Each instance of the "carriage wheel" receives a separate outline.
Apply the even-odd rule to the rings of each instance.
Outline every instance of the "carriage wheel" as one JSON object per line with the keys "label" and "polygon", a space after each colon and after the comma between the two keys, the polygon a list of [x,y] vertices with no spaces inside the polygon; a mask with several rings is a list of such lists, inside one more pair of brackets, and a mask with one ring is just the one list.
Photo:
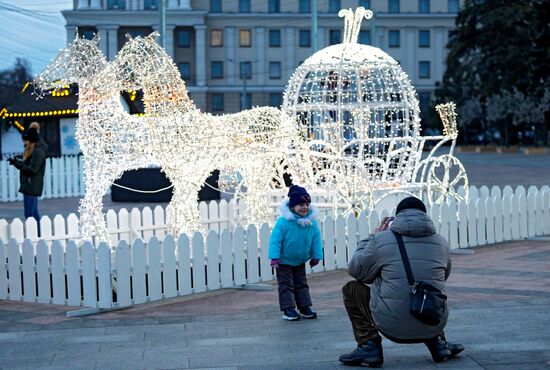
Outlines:
{"label": "carriage wheel", "polygon": [[[428,194],[428,200],[430,205],[437,203],[439,204],[445,202],[449,199],[454,198],[458,204],[460,200],[468,198],[468,182],[466,172],[461,162],[454,156],[447,154],[432,159],[432,161],[427,178]],[[457,191],[462,185],[464,192]]]}

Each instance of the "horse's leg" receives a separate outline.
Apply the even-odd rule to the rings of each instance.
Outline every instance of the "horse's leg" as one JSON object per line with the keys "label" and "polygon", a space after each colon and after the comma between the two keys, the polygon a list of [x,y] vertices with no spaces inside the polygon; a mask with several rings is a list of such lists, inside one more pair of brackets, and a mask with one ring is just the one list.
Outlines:
{"label": "horse's leg", "polygon": [[271,190],[270,184],[272,180],[271,173],[266,175],[265,171],[266,161],[255,159],[256,163],[250,169],[250,170],[243,173],[247,190],[243,198],[244,198],[247,210],[249,224],[255,224],[259,227],[262,223],[271,222],[272,218],[272,211],[270,205],[270,201],[269,190]]}
{"label": "horse's leg", "polygon": [[182,233],[186,233],[190,235],[196,231],[201,231],[201,226],[198,209],[198,192],[201,188],[195,182],[191,181],[175,184],[174,185],[172,198],[171,200],[167,217],[167,231],[176,238]]}

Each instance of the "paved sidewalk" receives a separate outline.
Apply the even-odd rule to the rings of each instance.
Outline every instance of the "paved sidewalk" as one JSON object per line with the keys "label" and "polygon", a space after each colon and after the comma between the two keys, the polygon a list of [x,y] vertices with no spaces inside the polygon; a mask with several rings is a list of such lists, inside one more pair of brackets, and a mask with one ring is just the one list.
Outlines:
{"label": "paved sidewalk", "polygon": [[[345,270],[314,274],[309,278],[314,305],[320,319],[286,322],[280,319],[276,291],[257,291],[225,290],[141,305],[129,309],[109,312],[87,317],[67,318],[64,313],[75,308],[58,306],[0,301],[0,369],[178,369],[196,368],[225,369],[345,369],[337,361],[339,355],[356,347],[341,298],[340,288],[349,278]],[[453,255],[453,269],[448,285],[451,313],[446,332],[449,340],[465,344],[466,351],[457,358],[441,364],[434,364],[423,344],[399,345],[384,339],[385,369],[542,369],[550,366],[550,237],[477,248],[474,254]]]}

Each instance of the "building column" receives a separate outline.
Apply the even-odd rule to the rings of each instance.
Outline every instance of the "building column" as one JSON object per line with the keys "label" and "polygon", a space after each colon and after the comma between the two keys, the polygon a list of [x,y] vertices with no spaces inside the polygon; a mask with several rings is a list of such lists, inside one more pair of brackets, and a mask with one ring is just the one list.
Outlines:
{"label": "building column", "polygon": [[[327,31],[325,27],[318,27],[317,34],[317,43],[318,51],[328,46],[328,42],[326,40],[327,37],[326,36]],[[312,36],[313,38],[313,33]]]}
{"label": "building column", "polygon": [[416,65],[416,51],[417,45],[415,41],[416,40],[415,33],[417,32],[416,28],[407,27],[405,28],[404,47],[404,55],[405,59],[403,62],[403,66],[405,71],[408,75],[411,81],[417,81],[418,75]]}
{"label": "building column", "polygon": [[196,76],[197,86],[206,86],[206,25],[194,25],[195,32],[196,56]]}
{"label": "building column", "polygon": [[76,34],[76,28],[73,26],[66,26],[67,39],[66,44],[68,44],[74,40],[75,40]]}
{"label": "building column", "polygon": [[[283,46],[285,50],[284,59],[281,64],[282,71],[281,72],[283,81],[288,81],[296,67],[295,44],[295,27],[285,27],[284,29],[285,37]],[[317,44],[320,50],[323,47],[319,47],[320,43]]]}
{"label": "building column", "polygon": [[434,30],[434,57],[433,61],[434,67],[434,73],[432,77],[434,81],[442,81],[443,76],[445,68],[445,62],[444,58],[445,50],[445,44],[446,46],[445,37],[446,29],[443,27],[436,27]]}
{"label": "building column", "polygon": [[117,35],[118,27],[116,26],[99,26],[98,29],[99,39],[99,46],[101,50],[105,55],[108,61],[113,60],[118,52],[118,39]]}
{"label": "building column", "polygon": [[240,74],[236,67],[236,52],[237,46],[236,31],[235,27],[225,27],[224,30],[224,42],[226,54],[226,59],[227,67],[226,69],[228,77],[227,78],[227,85],[234,86],[236,85],[237,77]]}
{"label": "building column", "polygon": [[[259,27],[254,29],[255,39],[254,43],[256,46],[256,57],[257,63],[252,63],[256,65],[252,67],[252,74],[251,78],[255,79],[259,85],[266,85],[266,68],[268,62],[266,56],[266,27]],[[257,69],[255,72],[255,67]]]}

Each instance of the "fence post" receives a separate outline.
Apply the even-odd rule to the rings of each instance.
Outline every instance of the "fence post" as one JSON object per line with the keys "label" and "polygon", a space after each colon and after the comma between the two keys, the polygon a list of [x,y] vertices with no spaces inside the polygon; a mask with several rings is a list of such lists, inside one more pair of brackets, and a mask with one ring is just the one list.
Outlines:
{"label": "fence post", "polygon": [[176,250],[175,241],[172,235],[167,235],[164,239],[162,243],[163,248],[162,252],[163,256],[163,264],[162,262],[163,270],[163,288],[164,298],[171,298],[177,296],[177,278],[176,273],[177,269],[176,258]]}
{"label": "fence post", "polygon": [[[121,240],[116,247],[115,255],[116,283],[117,303],[118,307],[124,307],[131,306],[131,262],[129,246],[125,240]],[[104,245],[106,244],[100,243]]]}
{"label": "fence post", "polygon": [[[147,274],[148,278],[149,300],[152,301],[156,301],[162,299],[162,289],[161,266],[161,243],[156,237],[152,237],[146,245],[146,249],[148,258],[148,265]],[[203,263],[202,276],[204,282],[204,259]]]}
{"label": "fence post", "polygon": [[208,233],[206,239],[207,261],[207,282],[208,290],[215,290],[220,288],[219,263],[219,242],[218,235],[216,231],[211,229]]}
{"label": "fence post", "polygon": [[458,208],[458,216],[459,220],[458,224],[459,230],[459,248],[468,248],[468,207],[465,199],[461,199],[459,203]]}
{"label": "fence post", "polygon": [[504,241],[507,241],[512,239],[511,223],[511,195],[506,194],[508,195],[504,195],[502,200],[503,226]]}
{"label": "fence post", "polygon": [[323,242],[324,250],[324,268],[329,271],[335,269],[335,248],[334,225],[334,221],[331,216],[327,216],[323,223],[324,228],[323,229],[324,233],[323,234],[324,244]]}
{"label": "fence post", "polygon": [[268,281],[273,279],[273,270],[271,267],[268,255],[269,248],[270,234],[270,229],[269,224],[265,223],[261,226],[259,234],[260,250],[259,262],[261,267],[260,269],[261,281]]}
{"label": "fence post", "polygon": [[[226,288],[233,287],[233,264],[232,241],[232,233],[228,229],[224,229],[221,233],[220,237],[221,253],[221,284],[222,288]],[[272,277],[273,273],[271,268],[268,263],[268,265],[270,269],[269,273]],[[265,257],[267,260],[267,255]]]}
{"label": "fence post", "polygon": [[206,290],[205,272],[205,265],[204,244],[203,237],[201,233],[195,232],[192,238],[192,266],[193,286],[193,290],[195,293],[202,292]]}
{"label": "fence post", "polygon": [[348,262],[354,254],[356,250],[358,241],[357,224],[358,223],[356,218],[352,213],[348,215],[347,222],[347,234],[348,238],[347,247],[347,255],[346,262]]}
{"label": "fence post", "polygon": [[21,300],[22,296],[21,266],[21,256],[19,246],[19,241],[13,238],[8,241],[8,265],[9,279],[8,283],[9,291],[9,300]]}
{"label": "fence post", "polygon": [[38,289],[38,303],[51,303],[50,271],[50,254],[48,246],[44,240],[39,240],[37,246],[36,261],[36,265],[37,273],[36,273]]}
{"label": "fence post", "polygon": [[[61,305],[66,304],[66,292],[65,281],[66,277],[65,270],[66,266],[65,259],[65,250],[64,245],[58,240],[54,240],[52,244],[51,251],[51,262],[52,284],[53,296],[52,303]],[[109,264],[110,262],[110,255],[109,257]]]}
{"label": "fence post", "polygon": [[112,299],[113,295],[112,288],[112,280],[111,257],[111,248],[105,243],[100,243],[97,250],[98,272],[99,305],[99,308],[112,308],[113,304]]}

